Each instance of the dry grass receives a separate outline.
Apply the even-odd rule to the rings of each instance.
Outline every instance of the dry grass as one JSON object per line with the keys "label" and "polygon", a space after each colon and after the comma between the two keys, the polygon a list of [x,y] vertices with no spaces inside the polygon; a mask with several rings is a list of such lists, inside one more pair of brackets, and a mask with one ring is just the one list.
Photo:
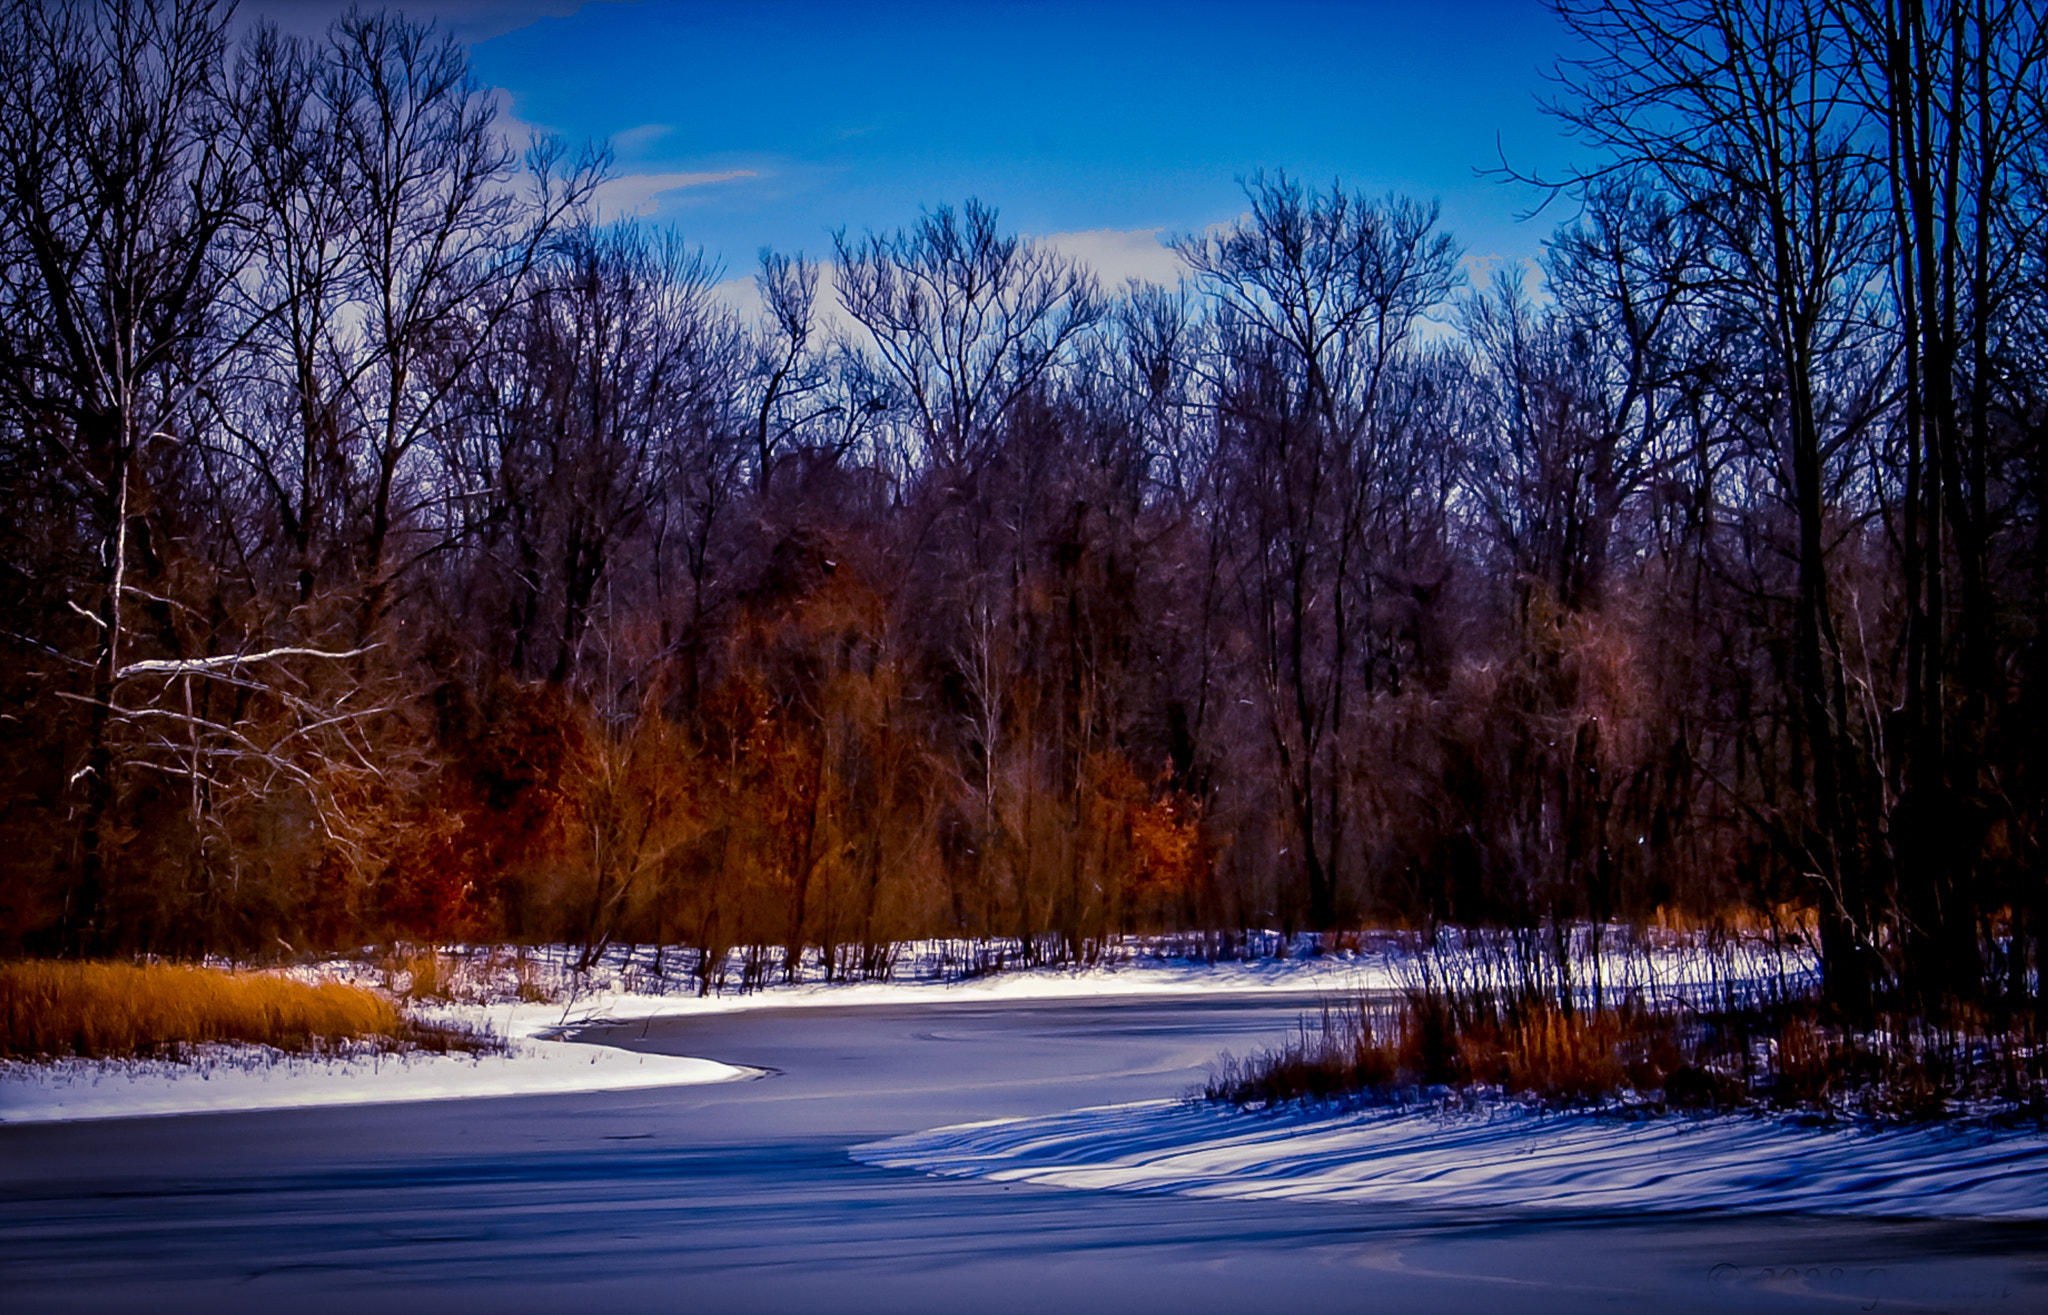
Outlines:
{"label": "dry grass", "polygon": [[1670,906],[1659,906],[1647,925],[1662,932],[1689,937],[1735,936],[1764,939],[1814,942],[1819,933],[1819,916],[1816,910],[1791,903],[1779,903],[1760,908],[1739,906],[1718,908],[1709,914]]}
{"label": "dry grass", "polygon": [[73,1055],[97,1058],[175,1055],[182,1047],[213,1042],[244,1042],[303,1052],[342,1040],[370,1039],[445,1048],[446,1039],[422,1035],[389,998],[368,989],[334,982],[310,984],[279,974],[181,965],[58,961],[0,962],[0,1057],[37,1058]]}
{"label": "dry grass", "polygon": [[400,998],[409,1001],[451,1002],[466,996],[467,976],[460,961],[429,946],[401,944],[392,945],[379,964],[386,989]]}
{"label": "dry grass", "polygon": [[1812,1000],[1780,1001],[1767,1008],[1702,1012],[1630,1004],[1564,1011],[1555,1001],[1482,992],[1467,996],[1417,990],[1402,997],[1352,1001],[1325,1008],[1318,1026],[1307,1021],[1285,1045],[1242,1060],[1224,1056],[1203,1090],[1205,1097],[1252,1107],[1303,1101],[1397,1101],[1437,1092],[1492,1093],[1558,1105],[1625,1105],[1701,1110],[1757,1107],[1892,1120],[1925,1120],[1976,1112],[2033,1120],[2048,1115],[2048,1055],[2030,1034],[1967,1011],[1936,1028],[1923,1018],[1885,1015],[1858,1029],[1847,1028]]}
{"label": "dry grass", "polygon": [[1324,1010],[1318,1027],[1306,1025],[1279,1050],[1223,1064],[1205,1092],[1212,1098],[1254,1104],[1337,1098],[1387,1099],[1417,1088],[1479,1086],[1566,1102],[1599,1101],[1625,1089],[1660,1086],[1664,1074],[1683,1065],[1671,1019],[1634,1008],[1564,1011],[1543,1001],[1504,1008],[1491,998],[1456,1000],[1441,994],[1418,993],[1394,1000],[1357,1001]]}

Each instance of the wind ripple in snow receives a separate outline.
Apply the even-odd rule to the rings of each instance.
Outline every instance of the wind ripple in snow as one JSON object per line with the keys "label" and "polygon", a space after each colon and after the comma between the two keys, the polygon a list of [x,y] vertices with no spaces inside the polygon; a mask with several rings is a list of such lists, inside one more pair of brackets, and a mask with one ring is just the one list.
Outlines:
{"label": "wind ripple in snow", "polygon": [[1307,1199],[1454,1209],[1791,1211],[1920,1217],[2048,1220],[2048,1135],[1944,1128],[1819,1128],[1740,1116],[1624,1122],[1589,1114],[1544,1115],[1513,1108],[1480,1115],[1382,1109],[1331,1116],[1299,1112],[1256,1114],[1183,1102],[1163,1101],[944,1128],[854,1147],[853,1159],[880,1167],[1072,1188],[1157,1191],[1247,1199]]}

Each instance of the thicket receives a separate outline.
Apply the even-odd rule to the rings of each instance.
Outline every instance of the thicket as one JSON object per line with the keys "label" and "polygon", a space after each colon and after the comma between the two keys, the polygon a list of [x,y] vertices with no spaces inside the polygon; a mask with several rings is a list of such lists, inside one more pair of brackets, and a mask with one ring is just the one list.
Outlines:
{"label": "thicket", "polygon": [[505,141],[460,48],[390,13],[352,12],[318,41],[228,34],[225,8],[206,2],[9,0],[0,31],[0,952],[72,955],[297,951],[391,939],[689,943],[706,963],[753,945],[848,976],[883,974],[905,937],[1006,937],[1028,959],[1087,957],[1120,933],[1168,929],[1510,926],[1553,937],[1579,926],[1802,909],[1834,1009],[2035,1011],[2048,911],[2040,845],[2047,584],[2043,25],[2024,4],[1563,3],[1586,57],[1560,67],[1555,102],[1590,162],[1553,185],[1569,209],[1534,288],[1512,271],[1474,288],[1432,206],[1255,174],[1236,225],[1181,241],[1182,286],[1110,288],[971,200],[894,232],[834,235],[826,258],[765,254],[753,323],[727,308],[716,271],[679,239],[592,215],[604,155]]}
{"label": "thicket", "polygon": [[[2009,1003],[1912,1008],[1897,999],[1851,1017],[1815,990],[1810,955],[1794,942],[1721,931],[1675,938],[1662,949],[1621,945],[1604,963],[1582,932],[1560,960],[1551,949],[1514,936],[1463,936],[1420,957],[1407,990],[1329,1000],[1282,1045],[1243,1056],[1220,1056],[1199,1094],[1209,1100],[1258,1109],[1296,1103],[1348,1105],[1533,1101],[1552,1108],[1593,1108],[1622,1116],[1768,1110],[1829,1118],[1892,1121],[1951,1118],[2048,1119],[2048,1062],[2029,1014]],[[1575,962],[1576,972],[1558,975],[1557,962]]]}

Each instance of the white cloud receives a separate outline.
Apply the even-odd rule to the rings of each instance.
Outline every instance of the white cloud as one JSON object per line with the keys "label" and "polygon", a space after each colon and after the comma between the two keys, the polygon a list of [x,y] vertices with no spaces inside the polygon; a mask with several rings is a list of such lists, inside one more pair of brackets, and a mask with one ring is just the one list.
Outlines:
{"label": "white cloud", "polygon": [[1543,268],[1540,261],[1532,257],[1513,257],[1494,252],[1484,253],[1467,253],[1460,259],[1459,267],[1474,288],[1490,287],[1499,271],[1519,269],[1532,288],[1543,280]]}
{"label": "white cloud", "polygon": [[615,149],[622,154],[635,152],[673,132],[671,125],[660,123],[650,123],[636,126],[611,135],[611,142]]}
{"label": "white cloud", "polygon": [[764,317],[765,307],[755,278],[751,273],[724,278],[712,288],[713,294],[726,303],[746,324],[758,326]]}
{"label": "white cloud", "polygon": [[1460,295],[1468,296],[1492,292],[1497,275],[1507,272],[1519,273],[1525,293],[1535,305],[1545,305],[1551,300],[1546,271],[1541,261],[1533,257],[1512,257],[1496,253],[1466,254],[1458,265],[1467,282]]}
{"label": "white cloud", "polygon": [[1128,230],[1102,229],[1049,235],[1033,239],[1093,269],[1105,293],[1119,292],[1129,278],[1170,287],[1189,271],[1176,253],[1162,242],[1163,228]]}
{"label": "white cloud", "polygon": [[600,221],[653,215],[659,206],[661,196],[678,191],[759,176],[755,170],[725,170],[727,171],[641,174],[630,174],[608,179],[597,188],[593,201]]}
{"label": "white cloud", "polygon": [[551,130],[524,120],[515,113],[513,99],[510,93],[501,88],[490,88],[489,92],[495,111],[495,127],[503,139],[516,151],[524,152],[532,136],[546,137],[552,135]]}
{"label": "white cloud", "polygon": [[[1189,272],[1175,252],[1161,241],[1164,228],[1130,230],[1096,230],[1031,237],[1027,240],[1052,248],[1064,256],[1082,262],[1094,271],[1105,294],[1120,294],[1129,278],[1170,286]],[[866,342],[866,332],[846,314],[837,294],[837,264],[821,261],[815,307],[820,338],[837,333]],[[760,326],[766,311],[753,273],[728,272],[732,274],[715,286],[714,292],[747,323]],[[724,176],[697,175],[708,180]]]}

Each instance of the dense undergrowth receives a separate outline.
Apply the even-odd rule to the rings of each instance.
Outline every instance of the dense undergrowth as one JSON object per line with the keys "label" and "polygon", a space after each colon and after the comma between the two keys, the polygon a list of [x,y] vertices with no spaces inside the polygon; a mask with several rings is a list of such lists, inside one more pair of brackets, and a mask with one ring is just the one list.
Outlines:
{"label": "dense undergrowth", "polygon": [[578,945],[435,944],[400,941],[366,948],[352,956],[318,961],[410,1003],[443,1004],[559,1003],[601,991],[657,996],[746,995],[776,986],[897,982],[958,983],[1032,969],[1085,970],[1149,963],[1219,963],[1308,958],[1341,962],[1367,953],[1406,954],[1407,936],[1399,932],[1322,934],[1232,931],[1091,939],[1075,944],[1057,936],[925,939],[874,946],[807,947],[793,955],[785,945],[753,944],[712,951],[688,944],[613,943],[597,951]]}
{"label": "dense undergrowth", "polygon": [[1917,1000],[1896,987],[1853,1014],[1828,997],[1810,923],[1778,917],[1654,935],[1592,925],[1440,933],[1401,963],[1402,988],[1333,999],[1281,1046],[1244,1057],[1220,1056],[1200,1094],[1210,1100],[1257,1108],[1292,1103],[1370,1104],[1494,1098],[1631,1112],[1767,1110],[1886,1120],[1921,1120],[1963,1116],[2048,1119],[2048,1051],[2027,991],[1973,1001]]}
{"label": "dense undergrowth", "polygon": [[1553,998],[1418,989],[1392,996],[1351,998],[1329,1004],[1282,1046],[1245,1057],[1221,1056],[1203,1089],[1205,1098],[1252,1108],[1298,1103],[1368,1104],[1491,1097],[1639,1113],[1765,1110],[1885,1120],[1930,1120],[1964,1115],[2041,1120],[2048,1117],[2048,1064],[2025,1016],[2003,1018],[1982,1010],[1954,1009],[1941,1017],[1890,1009],[1853,1022],[1834,1014],[1812,995],[1701,1009],[1679,1000],[1568,1006]]}
{"label": "dense undergrowth", "polygon": [[490,1049],[497,1043],[468,1029],[413,1019],[388,995],[365,987],[336,981],[306,982],[276,971],[240,971],[208,966],[117,962],[21,961],[0,964],[0,1058],[179,1058],[194,1047],[217,1043],[250,1043],[292,1053],[351,1047],[436,1051]]}

